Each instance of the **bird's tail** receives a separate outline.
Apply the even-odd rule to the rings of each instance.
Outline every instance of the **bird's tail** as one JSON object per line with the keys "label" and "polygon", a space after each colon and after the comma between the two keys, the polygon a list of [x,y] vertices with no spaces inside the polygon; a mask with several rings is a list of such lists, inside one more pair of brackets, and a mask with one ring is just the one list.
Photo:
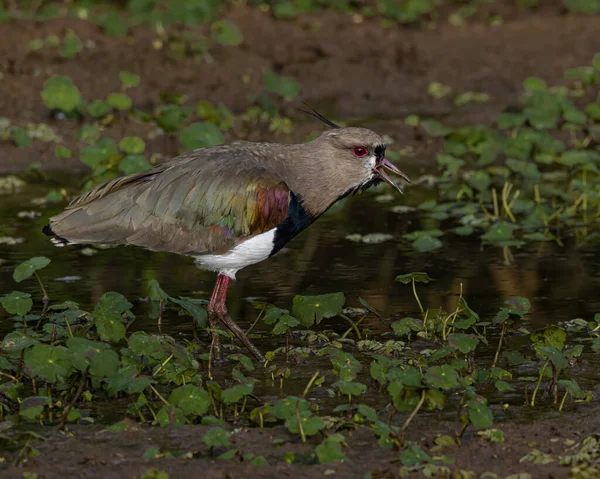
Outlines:
{"label": "bird's tail", "polygon": [[51,242],[57,247],[62,247],[75,244],[66,239],[56,235],[52,229],[50,224],[48,224],[43,227],[42,232],[47,235],[51,237]]}

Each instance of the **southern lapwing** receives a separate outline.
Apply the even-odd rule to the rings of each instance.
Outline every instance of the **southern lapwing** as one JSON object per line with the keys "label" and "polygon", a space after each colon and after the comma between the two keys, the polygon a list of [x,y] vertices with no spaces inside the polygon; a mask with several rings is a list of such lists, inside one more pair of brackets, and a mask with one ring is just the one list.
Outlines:
{"label": "southern lapwing", "polygon": [[[386,146],[382,137],[369,129],[353,127],[341,128],[314,112],[322,120],[332,127],[313,141],[303,144],[285,144],[240,142],[190,151],[146,171],[110,180],[95,187],[72,201],[63,212],[51,218],[43,230],[57,244],[92,244],[135,245],[154,251],[169,252],[196,257],[196,261],[205,268],[218,273],[216,284],[207,308],[211,328],[217,328],[219,319],[260,361],[264,357],[227,313],[226,296],[230,281],[240,269],[267,259],[282,249],[286,243],[312,223],[336,202],[348,195],[385,181],[401,192],[400,188],[387,176],[386,169],[410,182],[408,177],[385,158]],[[213,356],[220,358],[220,345],[217,335],[213,335]]]}

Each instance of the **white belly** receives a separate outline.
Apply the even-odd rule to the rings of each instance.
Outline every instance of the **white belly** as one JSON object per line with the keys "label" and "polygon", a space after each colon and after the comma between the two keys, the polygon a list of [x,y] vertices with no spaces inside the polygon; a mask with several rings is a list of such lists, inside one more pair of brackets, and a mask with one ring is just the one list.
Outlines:
{"label": "white belly", "polygon": [[255,236],[241,243],[228,253],[220,255],[204,255],[196,257],[196,262],[209,270],[218,272],[234,279],[237,271],[247,266],[263,261],[269,257],[274,247],[274,238],[276,229],[274,228],[266,232]]}

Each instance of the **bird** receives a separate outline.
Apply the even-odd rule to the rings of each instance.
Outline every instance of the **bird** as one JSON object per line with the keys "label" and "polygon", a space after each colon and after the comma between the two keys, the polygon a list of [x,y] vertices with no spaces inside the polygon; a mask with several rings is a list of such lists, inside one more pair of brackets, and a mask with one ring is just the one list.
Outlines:
{"label": "bird", "polygon": [[[402,189],[387,175],[388,170],[410,183],[410,178],[385,158],[386,144],[382,136],[369,129],[360,127],[341,127],[311,108],[308,112],[330,127],[313,141],[297,144],[237,141],[227,144],[189,151],[142,172],[120,177],[99,184],[71,201],[63,211],[52,217],[42,231],[58,246],[81,244],[133,245],[157,252],[167,252],[194,257],[197,264],[203,268],[217,273],[216,283],[207,306],[210,329],[215,330],[221,321],[260,362],[264,356],[228,314],[226,303],[228,287],[239,270],[272,257],[292,239],[310,225],[339,200],[385,181],[402,194]],[[211,351],[213,359],[221,359],[221,347],[218,335],[212,333]]]}

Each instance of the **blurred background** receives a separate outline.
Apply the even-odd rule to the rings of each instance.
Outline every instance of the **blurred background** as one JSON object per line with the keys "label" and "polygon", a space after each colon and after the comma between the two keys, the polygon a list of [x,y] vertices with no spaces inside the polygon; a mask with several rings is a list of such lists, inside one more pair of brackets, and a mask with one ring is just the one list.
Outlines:
{"label": "blurred background", "polygon": [[[145,297],[148,280],[155,279],[172,295],[208,296],[215,275],[197,270],[189,258],[150,253],[134,248],[54,248],[40,230],[49,216],[63,209],[69,199],[98,182],[142,170],[184,151],[239,139],[287,143],[309,141],[327,127],[297,110],[302,100],[340,124],[367,126],[386,136],[390,158],[415,180],[400,198],[386,184],[340,203],[276,257],[241,272],[230,293],[230,312],[243,323],[255,317],[247,297],[258,297],[287,308],[295,295],[343,291],[354,305],[359,295],[387,316],[402,317],[417,310],[410,288],[394,282],[395,275],[424,270],[436,281],[421,292],[426,304],[451,310],[462,286],[471,306],[484,314],[494,312],[510,296],[527,296],[533,304],[531,319],[535,327],[581,316],[588,318],[599,311],[598,194],[599,138],[600,0],[292,0],[270,1],[178,0],[81,1],[3,0],[0,9],[0,295],[18,289],[40,296],[35,280],[16,285],[11,275],[15,266],[31,256],[47,256],[52,262],[41,274],[52,300],[76,300],[89,311],[104,292],[115,290],[132,299]],[[189,330],[175,315],[164,319],[169,328]],[[141,319],[135,327],[155,328],[154,321]],[[507,235],[501,231],[506,223],[513,227]]]}

